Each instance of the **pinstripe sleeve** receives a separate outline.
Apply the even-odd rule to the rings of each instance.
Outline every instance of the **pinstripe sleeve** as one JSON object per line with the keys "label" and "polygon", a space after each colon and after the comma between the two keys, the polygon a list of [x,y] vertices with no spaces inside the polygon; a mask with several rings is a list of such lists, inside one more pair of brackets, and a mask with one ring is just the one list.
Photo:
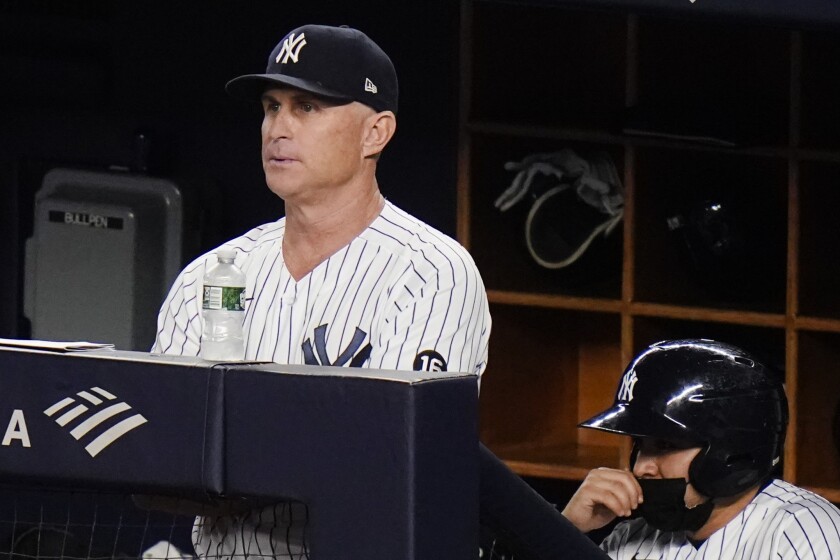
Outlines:
{"label": "pinstripe sleeve", "polygon": [[795,513],[786,512],[786,520],[781,525],[781,531],[777,533],[778,557],[784,560],[792,559],[807,560],[840,559],[840,513],[828,504],[816,503]]}
{"label": "pinstripe sleeve", "polygon": [[649,527],[643,519],[636,519],[619,522],[614,528],[611,533],[607,535],[599,546],[612,560],[623,560],[635,557],[640,550],[649,551],[653,549],[656,543],[657,532]]}
{"label": "pinstripe sleeve", "polygon": [[454,260],[450,267],[444,267],[433,277],[424,277],[422,284],[408,285],[392,291],[391,312],[383,314],[383,319],[371,338],[373,348],[369,362],[371,367],[398,370],[456,371],[482,374],[486,366],[490,328],[489,307],[481,278],[471,261]]}
{"label": "pinstripe sleeve", "polygon": [[199,263],[194,263],[182,272],[173,284],[168,295],[159,312],[158,317],[156,338],[151,352],[166,354],[189,355],[194,356],[198,354],[202,328],[200,318],[200,304],[198,293],[201,284],[199,280],[203,275],[204,265],[203,261]]}

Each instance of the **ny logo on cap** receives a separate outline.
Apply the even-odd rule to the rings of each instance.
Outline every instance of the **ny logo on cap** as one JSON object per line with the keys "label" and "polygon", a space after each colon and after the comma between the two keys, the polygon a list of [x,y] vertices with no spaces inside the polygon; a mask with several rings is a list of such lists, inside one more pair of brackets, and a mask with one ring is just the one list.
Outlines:
{"label": "ny logo on cap", "polygon": [[626,373],[622,381],[622,383],[617,396],[617,400],[629,402],[632,401],[634,388],[637,381],[637,376],[635,370],[631,370]]}
{"label": "ny logo on cap", "polygon": [[275,60],[275,62],[285,64],[291,58],[293,63],[297,63],[300,50],[307,44],[305,38],[305,32],[296,37],[294,33],[291,33],[283,42],[282,48]]}

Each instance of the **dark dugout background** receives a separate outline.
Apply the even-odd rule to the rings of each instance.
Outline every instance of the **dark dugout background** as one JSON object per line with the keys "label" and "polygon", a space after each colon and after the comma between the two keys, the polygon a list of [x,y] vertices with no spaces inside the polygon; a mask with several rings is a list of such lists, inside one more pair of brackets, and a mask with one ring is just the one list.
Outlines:
{"label": "dark dugout background", "polygon": [[[346,24],[364,31],[389,53],[397,69],[401,87],[397,134],[380,164],[380,188],[392,202],[454,236],[457,123],[458,2],[440,0],[406,3],[365,0],[354,2],[324,1],[290,2],[260,0],[244,3],[229,2],[93,0],[36,1],[0,0],[0,227],[0,259],[5,270],[0,275],[0,337],[27,337],[29,324],[22,318],[23,282],[23,244],[32,231],[32,199],[46,171],[59,165],[98,170],[114,166],[174,180],[182,189],[186,209],[184,261],[256,225],[277,219],[283,212],[282,202],[265,187],[259,156],[260,109],[228,97],[222,87],[232,76],[263,71],[268,53],[287,31],[305,23]],[[157,309],[161,302],[148,302]]]}
{"label": "dark dugout background", "polygon": [[[399,74],[401,89],[398,133],[380,165],[380,184],[387,198],[447,233],[455,235],[459,1],[449,0],[410,2],[315,0],[296,2],[257,0],[248,3],[146,0],[0,0],[0,240],[0,263],[0,337],[28,336],[28,325],[22,317],[24,240],[31,235],[32,199],[46,170],[58,166],[104,169],[114,165],[176,180],[184,193],[186,208],[185,261],[222,241],[283,214],[282,204],[264,185],[259,159],[259,112],[225,96],[223,84],[235,75],[262,70],[268,53],[285,32],[305,23],[346,24],[363,29],[391,55]],[[522,3],[592,8],[679,16],[836,28],[840,20],[840,4],[830,0],[629,0],[517,0]],[[515,49],[515,40],[498,29],[498,37]]]}

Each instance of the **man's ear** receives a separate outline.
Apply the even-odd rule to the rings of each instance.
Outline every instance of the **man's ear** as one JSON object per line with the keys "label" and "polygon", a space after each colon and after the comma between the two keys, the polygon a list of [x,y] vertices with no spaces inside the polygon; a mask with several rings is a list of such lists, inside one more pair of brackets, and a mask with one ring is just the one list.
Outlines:
{"label": "man's ear", "polygon": [[396,129],[396,119],[395,114],[391,111],[383,111],[370,116],[367,123],[366,134],[363,140],[363,157],[367,158],[376,156],[383,151],[385,147],[393,136]]}

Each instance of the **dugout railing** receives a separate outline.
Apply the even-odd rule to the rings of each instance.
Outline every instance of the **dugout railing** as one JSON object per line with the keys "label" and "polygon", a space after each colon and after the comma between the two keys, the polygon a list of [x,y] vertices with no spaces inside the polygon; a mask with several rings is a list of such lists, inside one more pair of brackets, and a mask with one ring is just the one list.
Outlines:
{"label": "dugout railing", "polygon": [[66,353],[0,347],[0,485],[38,491],[49,488],[123,496],[145,494],[209,501],[222,497],[298,500],[308,505],[307,541],[311,559],[462,559],[475,557],[478,534],[478,501],[477,376],[443,372],[407,372],[252,363],[212,364],[199,359],[107,350]]}

